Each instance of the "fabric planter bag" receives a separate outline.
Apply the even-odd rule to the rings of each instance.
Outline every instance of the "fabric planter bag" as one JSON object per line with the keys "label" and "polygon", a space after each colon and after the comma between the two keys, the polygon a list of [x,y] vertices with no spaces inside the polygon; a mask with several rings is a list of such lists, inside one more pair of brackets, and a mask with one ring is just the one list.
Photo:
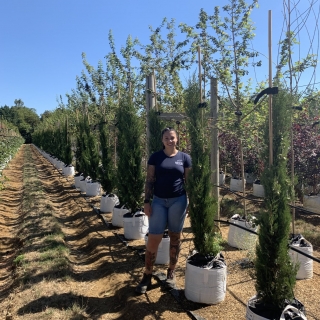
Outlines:
{"label": "fabric planter bag", "polygon": [[86,190],[87,182],[91,180],[91,179],[87,177],[88,178],[84,178],[84,176],[82,180],[81,179],[79,183],[80,191],[86,193]]}
{"label": "fabric planter bag", "polygon": [[74,182],[75,188],[80,189],[80,181],[85,178],[83,176],[82,174],[79,175],[75,175],[74,178]]}
{"label": "fabric planter bag", "polygon": [[296,299],[285,307],[281,314],[275,316],[272,312],[274,308],[271,306],[264,306],[259,303],[256,296],[252,296],[249,300],[247,304],[246,315],[246,320],[268,320],[275,319],[275,317],[280,320],[294,319],[307,320],[305,316],[305,309],[302,303]]}
{"label": "fabric planter bag", "polygon": [[64,166],[62,170],[63,175],[66,176],[73,176],[75,173],[74,167],[70,165],[68,166]]}
{"label": "fabric planter bag", "polygon": [[144,238],[148,231],[149,223],[148,218],[145,214],[145,213],[141,211],[138,211],[133,215],[130,213],[125,214],[123,217],[124,237],[127,239],[135,240],[142,239]]}
{"label": "fabric planter bag", "polygon": [[[164,236],[161,241],[158,247],[157,255],[156,257],[155,264],[167,264],[169,263],[170,255],[170,239],[167,235],[166,237]],[[148,239],[148,235],[145,236],[145,242],[147,246]]]}
{"label": "fabric planter bag", "polygon": [[114,194],[103,194],[101,198],[100,205],[100,212],[105,212],[103,213],[109,212],[113,212],[113,208],[117,205],[119,204],[119,200],[117,196]]}
{"label": "fabric planter bag", "polygon": [[253,183],[253,196],[264,198],[265,197],[265,193],[263,185],[255,183]]}
{"label": "fabric planter bag", "polygon": [[65,164],[61,161],[57,161],[56,164],[56,168],[60,170],[64,167]]}
{"label": "fabric planter bag", "polygon": [[[289,253],[290,257],[293,262],[299,264],[299,268],[297,272],[296,279],[311,279],[313,276],[313,260],[291,249],[290,248]],[[298,250],[311,256],[313,255],[313,247],[310,242],[307,241],[303,236],[299,235],[296,236],[292,238],[290,242],[290,245],[298,249]]]}
{"label": "fabric planter bag", "polygon": [[99,196],[101,191],[101,187],[100,183],[95,181],[96,182],[88,181],[86,185],[86,196],[92,197]]}
{"label": "fabric planter bag", "polygon": [[303,206],[305,209],[315,213],[320,213],[320,195],[316,195],[308,196],[305,195],[303,199]]}
{"label": "fabric planter bag", "polygon": [[252,217],[249,221],[240,217],[237,213],[236,215],[232,216],[230,220],[229,230],[228,235],[228,244],[233,247],[246,250],[249,250],[255,247],[256,242],[258,238],[256,234],[254,234],[236,226],[237,225],[253,231],[257,231],[258,227],[255,223],[255,217]]}
{"label": "fabric planter bag", "polygon": [[125,205],[121,206],[117,205],[118,206],[114,206],[113,210],[112,219],[112,225],[116,227],[123,227],[124,225],[123,218],[124,214],[128,213],[129,211],[128,209],[123,206]]}
{"label": "fabric planter bag", "polygon": [[256,177],[254,173],[250,173],[246,172],[244,173],[245,177],[246,183],[253,184],[256,179]]}
{"label": "fabric planter bag", "polygon": [[225,298],[226,293],[227,271],[227,267],[221,254],[217,257],[213,257],[208,263],[206,260],[205,264],[199,263],[196,259],[196,254],[187,259],[186,263],[185,278],[185,295],[186,299],[197,303],[202,303],[210,305],[222,302]]}
{"label": "fabric planter bag", "polygon": [[225,184],[225,174],[224,173],[220,173],[219,176],[219,184],[220,186]]}
{"label": "fabric planter bag", "polygon": [[[237,179],[231,178],[230,183],[230,191],[243,192],[242,179],[241,180]],[[246,179],[244,182],[246,183]]]}

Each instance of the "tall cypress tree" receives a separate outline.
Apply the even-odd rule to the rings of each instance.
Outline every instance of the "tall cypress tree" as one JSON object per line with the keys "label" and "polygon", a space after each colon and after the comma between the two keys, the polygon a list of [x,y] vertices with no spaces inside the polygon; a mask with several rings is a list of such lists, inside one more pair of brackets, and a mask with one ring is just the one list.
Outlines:
{"label": "tall cypress tree", "polygon": [[[288,243],[291,217],[288,205],[290,194],[290,179],[286,170],[287,155],[289,146],[291,99],[287,92],[280,90],[279,94],[273,98],[273,164],[269,166],[269,151],[266,150],[264,158],[266,159],[265,168],[261,178],[265,191],[265,202],[267,210],[262,216],[260,221],[259,236],[259,240],[256,250],[256,259],[255,264],[257,297],[264,304],[271,306],[277,314],[273,315],[278,317],[284,307],[286,299],[290,301],[293,297],[293,291],[296,280],[296,268],[291,262],[288,252]],[[268,146],[269,134],[268,126],[266,123],[265,141]]]}
{"label": "tall cypress tree", "polygon": [[152,110],[151,109],[148,116],[149,118],[149,125],[150,137],[148,145],[149,149],[149,155],[150,155],[155,152],[162,149],[161,134],[162,127],[161,122],[156,112]]}
{"label": "tall cypress tree", "polygon": [[71,145],[71,141],[68,130],[69,130],[68,125],[68,121],[66,118],[65,122],[65,126],[63,135],[64,141],[64,145],[63,160],[66,165],[71,165],[72,163],[72,154]]}
{"label": "tall cypress tree", "polygon": [[194,77],[189,80],[185,95],[186,112],[189,118],[188,127],[190,136],[191,146],[192,169],[188,178],[187,188],[189,199],[189,212],[191,220],[191,225],[194,236],[194,244],[197,251],[203,255],[211,255],[215,256],[221,251],[220,242],[220,237],[214,231],[214,219],[217,213],[216,199],[212,195],[211,172],[209,154],[210,150],[208,141],[205,139],[206,129],[203,119],[203,109],[198,108],[200,92],[199,93],[198,83]]}
{"label": "tall cypress tree", "polygon": [[114,164],[112,160],[112,152],[111,147],[108,142],[109,135],[108,130],[108,123],[105,123],[105,121],[100,122],[99,131],[100,146],[101,154],[101,165],[99,168],[99,179],[101,183],[103,189],[107,194],[112,192],[114,188],[115,184],[115,175]]}
{"label": "tall cypress tree", "polygon": [[84,171],[83,165],[81,162],[82,157],[81,156],[84,148],[83,137],[83,124],[81,120],[79,121],[78,119],[78,123],[77,125],[78,127],[76,141],[76,150],[75,154],[76,160],[76,164],[75,168],[78,173],[83,173]]}
{"label": "tall cypress tree", "polygon": [[81,156],[81,162],[85,175],[89,175],[93,180],[96,180],[98,176],[99,157],[98,150],[97,141],[95,136],[90,127],[88,117],[84,115],[83,120],[83,132],[82,136],[83,142],[83,148]]}
{"label": "tall cypress tree", "polygon": [[133,213],[142,206],[142,196],[144,181],[142,173],[142,145],[141,141],[142,133],[142,123],[140,118],[138,115],[133,103],[128,95],[122,99],[117,113],[118,141],[118,157],[117,180],[118,194],[120,201],[126,205],[131,211]]}

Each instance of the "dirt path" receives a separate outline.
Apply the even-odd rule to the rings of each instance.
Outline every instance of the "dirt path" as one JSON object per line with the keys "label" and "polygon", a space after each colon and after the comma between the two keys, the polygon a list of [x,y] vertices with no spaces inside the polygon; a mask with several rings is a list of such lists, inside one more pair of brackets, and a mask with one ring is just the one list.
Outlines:
{"label": "dirt path", "polygon": [[16,252],[21,245],[21,240],[17,235],[23,218],[21,209],[23,189],[22,177],[23,173],[21,169],[24,161],[23,156],[23,152],[19,151],[16,157],[10,162],[10,166],[3,170],[3,174],[8,180],[6,183],[6,188],[0,192],[0,226],[1,230],[0,253],[0,299],[2,299],[6,294],[12,285],[13,281],[14,271],[12,262],[16,256]]}
{"label": "dirt path", "polygon": [[[185,224],[181,258],[177,270],[178,286],[180,290],[175,291],[175,297],[163,288],[157,281],[153,280],[152,288],[146,295],[136,296],[133,290],[140,278],[143,270],[143,262],[139,249],[144,249],[144,240],[130,241],[128,248],[120,240],[123,233],[123,228],[107,227],[92,209],[92,205],[99,207],[99,197],[86,199],[73,188],[73,181],[62,176],[33,146],[25,145],[11,162],[9,168],[4,172],[10,180],[8,188],[0,193],[1,258],[0,273],[1,294],[0,299],[0,319],[169,319],[227,319],[244,319],[247,300],[255,293],[254,282],[251,276],[252,270],[240,268],[240,262],[247,257],[247,252],[237,250],[226,245],[224,253],[228,263],[228,278],[226,301],[214,306],[199,305],[186,300],[183,293],[185,261],[192,248],[192,236],[188,219]],[[296,295],[306,306],[308,313],[308,319],[320,319],[319,306],[320,268],[315,262],[313,280],[298,281]],[[48,259],[48,253],[51,248],[58,249],[59,255]],[[228,227],[222,226],[223,237],[227,237]],[[111,214],[104,214],[104,220],[111,222]],[[157,266],[155,271],[165,271],[166,266]]]}

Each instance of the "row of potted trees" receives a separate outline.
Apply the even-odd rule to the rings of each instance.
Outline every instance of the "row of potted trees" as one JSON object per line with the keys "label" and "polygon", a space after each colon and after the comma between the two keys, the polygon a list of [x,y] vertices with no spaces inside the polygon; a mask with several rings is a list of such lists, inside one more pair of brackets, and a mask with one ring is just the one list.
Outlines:
{"label": "row of potted trees", "polygon": [[[286,162],[284,153],[287,149],[288,133],[286,122],[286,112],[284,106],[287,106],[285,93],[281,93],[274,101],[275,107],[274,120],[274,154],[273,165],[266,164],[262,179],[265,190],[265,200],[267,209],[259,222],[259,227],[255,265],[257,278],[256,282],[257,296],[251,299],[248,304],[247,319],[252,312],[262,312],[266,319],[271,319],[274,315],[264,314],[265,310],[274,310],[278,316],[287,307],[288,301],[296,304],[292,293],[297,270],[288,253],[288,242],[290,218],[287,199],[289,185],[286,170]],[[196,82],[190,81],[189,86],[186,91],[186,108],[189,119],[189,130],[192,147],[191,152],[193,167],[187,186],[189,197],[189,210],[196,252],[188,258],[186,269],[185,295],[188,299],[198,302],[213,304],[223,300],[226,292],[226,265],[221,252],[221,241],[219,233],[215,231],[214,220],[217,199],[213,199],[210,181],[210,171],[208,146],[205,136],[203,121],[203,110],[198,108],[197,97],[199,96]],[[127,205],[127,217],[131,219],[143,214],[140,209],[143,189],[143,179],[141,167],[141,145],[140,140],[142,131],[136,111],[127,99],[120,107],[121,112],[118,116],[118,152],[119,160],[117,173],[119,198]],[[195,275],[204,269],[206,281],[195,280]],[[219,276],[208,276],[208,270],[218,270]],[[196,284],[202,283],[206,286],[195,290]],[[122,212],[124,228],[126,223],[126,215]],[[223,280],[218,284],[214,282],[218,279]]]}

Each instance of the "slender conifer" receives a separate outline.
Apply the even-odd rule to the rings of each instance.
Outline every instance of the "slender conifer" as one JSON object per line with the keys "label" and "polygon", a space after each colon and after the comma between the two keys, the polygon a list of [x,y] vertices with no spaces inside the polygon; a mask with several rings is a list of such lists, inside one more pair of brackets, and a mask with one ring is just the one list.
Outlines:
{"label": "slender conifer", "polygon": [[185,96],[186,111],[189,118],[188,127],[190,136],[191,146],[192,169],[189,177],[187,187],[189,199],[189,211],[192,229],[194,236],[194,244],[196,249],[200,254],[216,256],[221,251],[220,242],[220,238],[214,230],[214,219],[217,213],[216,199],[212,195],[211,175],[209,154],[210,150],[208,142],[206,138],[206,126],[202,116],[203,109],[198,108],[200,95],[197,81],[194,76],[188,83]]}
{"label": "slender conifer", "polygon": [[[269,166],[269,153],[267,149],[264,158],[266,159],[265,168],[261,178],[265,191],[265,202],[267,210],[261,217],[259,232],[259,239],[256,251],[256,259],[255,263],[256,277],[256,288],[258,297],[262,303],[271,306],[278,313],[284,308],[286,299],[289,302],[294,296],[293,290],[296,280],[296,268],[291,262],[288,252],[288,243],[291,217],[288,205],[290,197],[290,179],[286,170],[287,157],[289,145],[289,137],[290,115],[291,107],[289,95],[281,89],[279,94],[273,97],[273,164]],[[269,133],[267,123],[265,135],[266,145],[269,145]]]}

